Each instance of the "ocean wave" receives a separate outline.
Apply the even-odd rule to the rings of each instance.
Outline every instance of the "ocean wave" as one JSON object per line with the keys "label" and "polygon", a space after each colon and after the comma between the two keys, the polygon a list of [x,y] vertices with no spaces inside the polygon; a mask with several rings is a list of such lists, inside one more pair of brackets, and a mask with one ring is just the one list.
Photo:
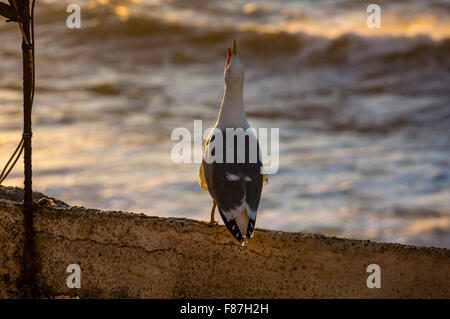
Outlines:
{"label": "ocean wave", "polygon": [[[217,71],[217,64],[225,59],[225,48],[232,43],[232,38],[237,38],[241,57],[248,68],[252,81],[264,81],[270,75],[270,86],[264,93],[270,103],[262,101],[260,106],[248,106],[249,116],[256,118],[272,118],[312,121],[318,120],[334,131],[350,130],[362,133],[384,133],[403,127],[448,125],[450,98],[448,92],[448,84],[450,80],[450,38],[437,40],[425,35],[410,37],[378,36],[366,36],[349,33],[332,38],[300,32],[266,31],[262,28],[250,27],[243,29],[220,25],[189,25],[141,14],[135,14],[132,10],[126,19],[117,14],[115,6],[99,6],[83,9],[82,29],[70,31],[63,22],[68,14],[54,3],[40,8],[37,23],[39,58],[43,61],[65,64],[69,58],[74,65],[84,65],[85,60],[95,66],[105,66],[124,67],[125,72],[130,72],[130,67],[138,72],[143,72],[142,67],[163,68],[172,65],[181,67],[202,65],[202,72]],[[87,83],[81,83],[93,94],[106,96],[119,94],[123,83],[108,86],[103,83],[93,87],[86,87]],[[311,83],[303,74],[308,74],[318,79]],[[64,60],[55,58],[56,52],[63,52]],[[282,92],[270,92],[271,87],[279,88]],[[371,102],[374,95],[380,97],[376,102]],[[39,47],[40,43],[45,43],[45,47]]]}
{"label": "ocean wave", "polygon": [[324,65],[371,64],[395,66],[394,70],[405,68],[415,64],[418,68],[424,65],[445,68],[450,68],[450,37],[437,40],[425,35],[411,37],[401,36],[366,36],[349,33],[331,38],[301,32],[291,33],[283,31],[267,31],[263,28],[249,27],[242,29],[233,26],[213,25],[186,25],[181,22],[172,22],[142,14],[129,14],[126,19],[117,14],[115,6],[99,6],[83,9],[83,27],[79,30],[69,30],[60,22],[68,15],[55,5],[46,5],[43,11],[38,17],[38,29],[43,37],[50,42],[51,38],[64,38],[55,42],[56,47],[59,43],[71,46],[105,46],[109,50],[114,50],[118,53],[137,54],[143,51],[159,63],[158,56],[171,57],[171,62],[185,64],[217,60],[217,56],[223,56],[227,45],[237,36],[241,53],[249,63],[266,63],[269,67],[271,62],[288,59],[289,63],[303,67],[319,67]]}

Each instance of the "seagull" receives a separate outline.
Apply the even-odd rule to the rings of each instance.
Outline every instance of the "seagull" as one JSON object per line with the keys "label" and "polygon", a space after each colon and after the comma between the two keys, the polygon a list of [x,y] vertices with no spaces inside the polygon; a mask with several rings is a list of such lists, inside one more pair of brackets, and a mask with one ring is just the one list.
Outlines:
{"label": "seagull", "polygon": [[[261,161],[258,141],[248,122],[243,101],[244,67],[238,56],[236,40],[234,39],[232,49],[227,48],[227,58],[224,70],[225,89],[217,121],[205,143],[199,175],[199,183],[201,188],[209,192],[213,200],[210,225],[218,224],[214,219],[215,209],[217,208],[224,223],[233,237],[243,246],[247,243],[252,236],[254,231],[257,213],[263,187],[267,182],[267,175],[263,174],[263,166]],[[237,138],[233,136],[232,145],[228,145],[226,141],[227,133],[229,137],[230,128],[234,132],[245,132],[243,147],[238,147]],[[215,158],[211,161],[211,156],[215,155],[222,150],[222,157]],[[233,152],[234,158],[227,159],[226,153]],[[240,149],[245,158],[238,159]],[[221,136],[222,145],[216,146]],[[257,152],[252,159],[252,152]],[[257,146],[252,148],[252,143]]]}

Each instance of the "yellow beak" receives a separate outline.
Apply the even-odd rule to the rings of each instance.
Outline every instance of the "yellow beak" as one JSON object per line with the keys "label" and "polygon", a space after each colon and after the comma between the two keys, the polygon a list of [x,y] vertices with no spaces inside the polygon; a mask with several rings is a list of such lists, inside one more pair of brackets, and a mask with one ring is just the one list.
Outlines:
{"label": "yellow beak", "polygon": [[232,51],[233,55],[237,55],[237,44],[235,38],[233,41]]}

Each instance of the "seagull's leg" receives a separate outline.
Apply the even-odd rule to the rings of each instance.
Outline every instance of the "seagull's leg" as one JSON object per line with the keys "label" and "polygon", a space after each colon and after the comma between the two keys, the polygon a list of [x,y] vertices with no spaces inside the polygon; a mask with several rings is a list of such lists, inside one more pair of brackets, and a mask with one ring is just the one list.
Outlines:
{"label": "seagull's leg", "polygon": [[218,223],[219,222],[215,221],[214,217],[216,205],[216,203],[217,202],[213,201],[213,206],[211,210],[211,218],[209,224],[212,225],[217,225]]}

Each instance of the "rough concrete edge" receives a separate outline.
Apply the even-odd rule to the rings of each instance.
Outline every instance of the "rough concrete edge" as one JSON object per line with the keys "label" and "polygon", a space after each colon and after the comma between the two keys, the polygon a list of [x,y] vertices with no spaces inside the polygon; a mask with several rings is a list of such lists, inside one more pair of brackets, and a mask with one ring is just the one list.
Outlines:
{"label": "rough concrete edge", "polygon": [[[361,245],[365,246],[370,245],[374,248],[383,250],[387,248],[397,251],[414,251],[418,253],[432,255],[436,256],[436,254],[450,257],[450,249],[431,246],[425,246],[407,245],[398,243],[384,242],[337,237],[333,235],[330,236],[318,233],[294,232],[279,231],[260,228],[256,228],[254,233],[263,234],[269,236],[284,237],[288,237],[296,239],[304,239],[309,238],[327,242],[332,242],[351,245]],[[194,224],[206,227],[210,227],[207,222],[187,218],[169,217],[150,216],[142,213],[136,213],[123,211],[103,210],[91,208],[87,208],[82,206],[72,206],[62,201],[53,198],[39,192],[34,192],[33,199],[40,205],[45,206],[55,212],[62,211],[70,213],[102,215],[106,215],[110,217],[117,217],[134,219],[136,218],[140,219],[164,222],[166,221],[187,224]],[[0,202],[8,202],[19,207],[23,207],[18,196],[12,194],[23,193],[23,189],[16,187],[10,187],[0,186]],[[8,193],[15,197],[11,200],[1,196],[4,193]]]}
{"label": "rough concrete edge", "polygon": [[[37,192],[35,196],[37,211],[36,219],[40,225],[50,225],[49,230],[58,236],[69,228],[60,228],[59,220],[68,218],[73,221],[78,220],[102,221],[104,219],[110,219],[113,230],[115,224],[119,225],[128,222],[137,226],[149,223],[158,227],[168,227],[176,232],[181,229],[202,233],[211,233],[211,227],[205,222],[185,218],[159,217],[120,211],[104,211],[97,209],[89,209],[79,206],[72,207],[61,201],[56,200]],[[257,236],[269,243],[275,242],[282,243],[296,242],[316,246],[335,246],[350,250],[361,248],[372,253],[388,253],[400,256],[410,255],[411,260],[432,261],[442,259],[441,267],[445,267],[446,262],[450,260],[450,250],[445,248],[423,247],[393,243],[376,242],[368,240],[357,240],[319,234],[296,232],[286,232],[263,229],[257,229]],[[8,191],[15,192],[16,197],[14,200],[0,199],[0,208],[13,213],[17,218],[21,217],[21,209],[20,196],[17,196],[17,189],[9,188]],[[112,245],[119,244],[123,247],[134,248],[143,248],[139,245],[135,247],[133,240],[123,242],[121,237],[110,236],[106,234],[106,238],[99,237],[101,244]],[[223,226],[212,226],[222,233],[222,240],[227,234]],[[239,246],[231,240],[220,245],[233,246]],[[89,233],[83,233],[81,240],[90,239]],[[266,247],[255,245],[256,250]],[[271,249],[280,247],[278,243]],[[4,188],[0,186],[0,195]],[[70,240],[73,233],[66,238]],[[249,250],[260,255],[257,251]],[[38,229],[37,234],[42,233]]]}

